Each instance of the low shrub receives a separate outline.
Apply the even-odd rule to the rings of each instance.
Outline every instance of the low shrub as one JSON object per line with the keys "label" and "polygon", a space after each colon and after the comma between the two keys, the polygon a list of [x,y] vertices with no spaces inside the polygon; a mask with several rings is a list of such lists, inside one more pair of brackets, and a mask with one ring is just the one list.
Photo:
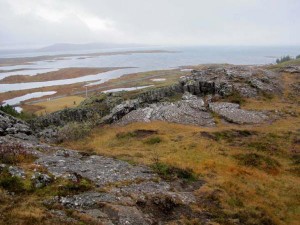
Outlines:
{"label": "low shrub", "polygon": [[249,153],[245,154],[238,154],[234,156],[238,161],[239,159],[240,164],[245,166],[254,167],[260,169],[262,169],[268,171],[277,171],[280,166],[280,163],[276,160],[268,156],[266,156],[254,153]]}
{"label": "low shrub", "polygon": [[197,179],[197,177],[192,170],[188,168],[186,169],[179,168],[163,163],[159,162],[152,164],[152,167],[154,171],[165,179],[169,180],[178,179],[182,179],[190,181],[196,181]]}
{"label": "low shrub", "polygon": [[230,95],[225,98],[226,100],[231,102],[234,103],[241,105],[245,104],[246,100],[237,90],[234,90]]}
{"label": "low shrub", "polygon": [[87,136],[90,132],[92,128],[91,124],[86,122],[86,123],[71,122],[71,123],[66,124],[65,126],[59,129],[58,134],[58,142],[70,141],[75,140],[81,139]]}
{"label": "low shrub", "polygon": [[15,165],[19,163],[33,162],[33,161],[37,158],[33,155],[27,150],[22,146],[19,144],[0,144],[0,163],[9,164]]}
{"label": "low shrub", "polygon": [[231,142],[236,140],[237,139],[241,138],[250,137],[258,134],[256,133],[258,132],[247,130],[240,130],[230,129],[232,130],[228,130],[222,131],[209,133],[207,132],[201,132],[200,135],[207,138],[218,141],[224,140],[228,142]]}
{"label": "low shrub", "polygon": [[20,178],[14,176],[14,177],[7,173],[2,173],[0,177],[0,187],[1,187],[10,192],[18,193],[22,193],[22,192],[26,191],[24,184]]}
{"label": "low shrub", "polygon": [[240,222],[240,224],[250,225],[254,225],[258,224],[263,225],[274,225],[278,223],[274,222],[272,218],[262,208],[257,207],[255,208],[246,208],[248,209],[241,210],[231,217],[233,217],[233,219],[238,219]]}
{"label": "low shrub", "polygon": [[294,165],[299,165],[300,167],[300,155],[299,154],[295,154],[291,156],[291,159]]}
{"label": "low shrub", "polygon": [[119,133],[115,136],[119,139],[126,139],[130,138],[135,137],[137,136],[135,132],[121,132]]}
{"label": "low shrub", "polygon": [[138,138],[144,138],[150,136],[154,134],[158,134],[158,131],[156,130],[149,130],[143,129],[140,129],[136,130],[128,132],[123,132],[117,133],[116,137],[119,139],[126,139],[135,137]]}
{"label": "low shrub", "polygon": [[72,181],[68,181],[67,183],[62,185],[59,189],[58,194],[60,196],[65,196],[69,195],[78,194],[82,192],[88,191],[92,189],[93,187],[93,186],[92,182],[84,178],[78,178],[80,179],[76,182]]}
{"label": "low shrub", "polygon": [[151,145],[162,143],[160,142],[162,141],[160,137],[151,137],[147,139],[143,142],[146,144]]}
{"label": "low shrub", "polygon": [[289,171],[293,174],[299,177],[300,177],[300,166],[298,165],[294,166],[291,168],[287,170]]}
{"label": "low shrub", "polygon": [[274,98],[274,94],[270,93],[271,92],[261,91],[260,93],[265,100],[272,100]]}
{"label": "low shrub", "polygon": [[34,114],[30,114],[23,111],[20,112],[16,111],[14,107],[10,105],[6,105],[4,106],[0,105],[0,110],[14,117],[24,120],[28,120],[36,117]]}

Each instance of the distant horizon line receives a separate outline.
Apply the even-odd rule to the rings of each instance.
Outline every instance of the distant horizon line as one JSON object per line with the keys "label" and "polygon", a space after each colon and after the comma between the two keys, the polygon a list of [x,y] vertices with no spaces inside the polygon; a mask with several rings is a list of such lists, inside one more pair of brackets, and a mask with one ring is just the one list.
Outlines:
{"label": "distant horizon line", "polygon": [[[281,47],[300,47],[300,44],[274,44],[268,45],[256,44],[258,45],[250,44],[249,45],[243,44],[230,44],[232,45],[226,44],[153,44],[131,43],[120,43],[98,42],[76,43],[61,42],[57,42],[57,43],[41,45],[21,45],[23,46],[17,45],[17,47],[12,47],[12,45],[6,46],[8,47],[2,46],[0,46],[0,51],[34,51],[50,47],[57,45],[70,45],[79,46],[103,44],[103,45],[107,44],[108,45],[116,45],[116,49],[119,44],[119,48],[122,48],[122,45],[124,45],[123,49],[124,48],[130,48],[130,47],[134,48],[155,47],[247,47]],[[113,49],[115,47],[110,47],[104,48],[103,46],[103,49],[107,49],[111,48]],[[69,50],[72,51],[72,49]],[[100,47],[99,50],[101,49]]]}

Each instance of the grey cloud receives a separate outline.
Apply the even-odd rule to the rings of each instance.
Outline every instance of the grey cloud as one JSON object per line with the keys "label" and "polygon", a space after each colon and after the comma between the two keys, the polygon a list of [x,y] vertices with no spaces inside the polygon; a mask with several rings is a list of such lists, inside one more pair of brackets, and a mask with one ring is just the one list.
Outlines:
{"label": "grey cloud", "polygon": [[209,0],[153,0],[149,1],[133,0],[87,0],[83,1],[77,0],[0,0],[0,47],[27,44],[43,45],[58,42],[82,43],[91,42],[124,42],[152,44],[210,45],[268,45],[275,44],[296,45],[300,44],[300,32],[298,28],[300,21],[298,14],[300,7],[300,1],[296,0]]}

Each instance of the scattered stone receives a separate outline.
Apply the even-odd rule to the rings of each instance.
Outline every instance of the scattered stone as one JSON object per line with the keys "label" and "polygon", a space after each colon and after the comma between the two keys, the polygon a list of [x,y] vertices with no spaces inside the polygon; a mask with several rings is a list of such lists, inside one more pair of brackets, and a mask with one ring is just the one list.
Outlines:
{"label": "scattered stone", "polygon": [[6,166],[7,168],[6,164],[0,164],[0,174],[4,169],[5,171]]}
{"label": "scattered stone", "polygon": [[49,175],[38,172],[36,172],[32,175],[31,179],[33,184],[35,188],[41,188],[48,185],[52,182],[52,178]]}
{"label": "scattered stone", "polygon": [[182,100],[197,100],[197,96],[194,95],[188,92],[185,92],[182,97]]}
{"label": "scattered stone", "polygon": [[14,166],[10,166],[8,167],[8,171],[11,175],[11,176],[20,178],[25,179],[26,177],[25,171],[21,168]]}

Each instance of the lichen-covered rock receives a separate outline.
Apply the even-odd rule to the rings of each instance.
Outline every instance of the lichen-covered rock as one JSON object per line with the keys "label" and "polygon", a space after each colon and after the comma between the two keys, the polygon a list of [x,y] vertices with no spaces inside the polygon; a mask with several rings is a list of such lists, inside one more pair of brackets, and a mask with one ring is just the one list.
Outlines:
{"label": "lichen-covered rock", "polygon": [[83,156],[79,153],[74,151],[68,150],[58,151],[52,154],[42,156],[35,162],[46,167],[50,173],[57,177],[62,177],[69,173],[75,173],[90,180],[94,182],[99,186],[102,186],[111,183],[124,181],[128,181],[138,179],[151,179],[156,176],[148,169],[144,167],[140,166],[132,166],[126,162],[113,159],[101,156],[94,155],[90,156]]}
{"label": "lichen-covered rock", "polygon": [[46,128],[56,126],[62,126],[68,123],[69,122],[75,122],[73,121],[79,122],[83,122],[94,117],[95,113],[92,109],[87,108],[83,108],[77,107],[79,108],[70,108],[59,111],[43,116],[38,117],[30,121],[30,125],[34,130],[41,131]]}
{"label": "lichen-covered rock", "polygon": [[197,100],[198,99],[197,96],[194,95],[189,92],[185,92],[182,96],[182,100]]}
{"label": "lichen-covered rock", "polygon": [[8,135],[14,137],[25,140],[31,139],[32,140],[36,138],[33,135],[34,133],[28,124],[25,122],[9,115],[5,113],[0,110],[0,136],[4,136]]}
{"label": "lichen-covered rock", "polygon": [[36,172],[32,175],[31,179],[33,184],[35,188],[41,188],[48,185],[52,182],[52,178],[49,175],[38,172]]}
{"label": "lichen-covered rock", "polygon": [[6,169],[4,168],[7,168],[6,164],[0,164],[0,173]]}
{"label": "lichen-covered rock", "polygon": [[270,71],[255,67],[247,66],[228,66],[223,65],[221,66],[214,66],[206,68],[202,70],[193,70],[190,76],[187,76],[180,79],[180,83],[184,91],[190,92],[195,95],[206,95],[210,94],[214,95],[217,94],[221,96],[226,96],[231,95],[235,91],[239,92],[242,96],[249,97],[254,97],[260,92],[258,91],[276,93],[280,92],[280,86],[278,82],[274,78],[278,75],[275,73]]}
{"label": "lichen-covered rock", "polygon": [[204,126],[214,126],[215,124],[213,118],[209,112],[207,112],[204,106],[204,102],[201,98],[196,100],[187,100],[181,101],[174,103],[162,103],[152,104],[147,107],[138,109],[130,112],[120,119],[117,123],[123,125],[128,124],[134,122],[148,122],[157,120],[177,123]]}
{"label": "lichen-covered rock", "polygon": [[103,207],[103,211],[107,214],[108,214],[114,224],[123,225],[148,225],[153,224],[149,221],[147,221],[147,219],[143,213],[138,208],[134,207],[119,205],[107,204]]}
{"label": "lichen-covered rock", "polygon": [[209,106],[210,110],[218,114],[228,121],[231,122],[239,124],[257,124],[266,122],[269,118],[265,113],[257,111],[252,111],[240,109],[240,107],[238,104],[223,102],[218,102],[214,103],[210,103]]}
{"label": "lichen-covered rock", "polygon": [[75,208],[88,209],[97,208],[97,205],[99,205],[99,203],[114,203],[116,204],[122,202],[122,199],[121,199],[114,195],[108,193],[92,192],[86,192],[84,193],[72,196],[62,197],[57,197],[54,199],[63,205],[69,208]]}
{"label": "lichen-covered rock", "polygon": [[26,176],[25,172],[22,168],[14,166],[9,166],[8,168],[8,172],[10,173],[12,177],[16,177],[24,179],[26,178]]}

